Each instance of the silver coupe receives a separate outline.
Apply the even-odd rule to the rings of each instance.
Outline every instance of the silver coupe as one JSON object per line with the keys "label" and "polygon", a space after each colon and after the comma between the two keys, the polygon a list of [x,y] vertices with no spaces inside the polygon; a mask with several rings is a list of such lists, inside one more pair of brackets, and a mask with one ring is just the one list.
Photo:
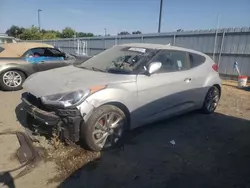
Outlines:
{"label": "silver coupe", "polygon": [[28,114],[27,119],[27,123],[29,127],[33,132],[50,134],[54,132],[64,140],[77,143],[82,141],[92,150],[98,151],[116,144],[121,138],[125,130],[133,129],[137,127],[163,119],[198,109],[207,114],[213,113],[217,106],[221,95],[221,80],[217,71],[218,67],[209,56],[197,51],[168,45],[148,44],[125,44],[112,47],[87,60],[82,65],[69,66],[33,74],[26,79],[23,86],[26,91],[23,93],[22,98],[24,105],[24,109]]}

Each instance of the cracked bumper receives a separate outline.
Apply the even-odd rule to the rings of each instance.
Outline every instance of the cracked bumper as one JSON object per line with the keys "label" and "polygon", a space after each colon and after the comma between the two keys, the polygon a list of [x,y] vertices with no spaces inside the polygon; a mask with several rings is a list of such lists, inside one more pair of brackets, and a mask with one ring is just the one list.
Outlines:
{"label": "cracked bumper", "polygon": [[28,114],[26,121],[26,123],[30,129],[31,128],[32,132],[41,133],[52,134],[52,131],[56,132],[57,135],[63,140],[67,139],[73,142],[76,142],[80,140],[80,128],[84,123],[83,117],[80,112],[77,108],[63,109],[59,109],[55,108],[49,110],[44,107],[38,99],[27,93],[22,94],[22,102],[23,110]]}

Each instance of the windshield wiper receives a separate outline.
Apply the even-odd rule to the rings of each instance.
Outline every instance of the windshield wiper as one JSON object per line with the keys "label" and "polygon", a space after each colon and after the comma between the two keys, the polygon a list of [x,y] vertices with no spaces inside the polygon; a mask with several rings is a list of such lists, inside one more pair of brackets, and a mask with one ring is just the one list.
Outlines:
{"label": "windshield wiper", "polygon": [[107,72],[107,71],[100,69],[99,69],[95,67],[91,67],[91,68],[83,66],[78,66],[78,68],[90,70],[102,72]]}
{"label": "windshield wiper", "polygon": [[95,67],[91,67],[92,70],[102,72],[107,72],[107,71],[100,69],[99,69]]}
{"label": "windshield wiper", "polygon": [[117,74],[130,74],[133,72],[130,70],[123,69],[117,68],[111,68],[107,70],[107,72]]}
{"label": "windshield wiper", "polygon": [[82,64],[78,65],[75,64],[74,66],[78,68],[85,69],[89,70],[89,68],[82,66],[80,65]]}

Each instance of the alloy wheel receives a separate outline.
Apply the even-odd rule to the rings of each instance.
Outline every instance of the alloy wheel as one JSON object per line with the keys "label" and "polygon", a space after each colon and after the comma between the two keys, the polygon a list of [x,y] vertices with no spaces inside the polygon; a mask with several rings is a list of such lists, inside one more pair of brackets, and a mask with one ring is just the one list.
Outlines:
{"label": "alloy wheel", "polygon": [[8,72],[4,73],[3,77],[3,81],[6,86],[11,87],[16,87],[20,86],[22,82],[22,78],[20,74],[18,72],[14,71],[6,71]]}
{"label": "alloy wheel", "polygon": [[95,125],[94,132],[93,130],[92,136],[95,143],[97,145],[102,148],[104,148],[112,146],[117,143],[117,142],[122,135],[123,131],[124,120],[122,116],[119,114],[115,112],[110,112],[101,116],[98,120]]}
{"label": "alloy wheel", "polygon": [[213,87],[208,91],[205,102],[205,107],[209,112],[213,112],[216,108],[218,104],[220,96],[218,89],[214,87]]}

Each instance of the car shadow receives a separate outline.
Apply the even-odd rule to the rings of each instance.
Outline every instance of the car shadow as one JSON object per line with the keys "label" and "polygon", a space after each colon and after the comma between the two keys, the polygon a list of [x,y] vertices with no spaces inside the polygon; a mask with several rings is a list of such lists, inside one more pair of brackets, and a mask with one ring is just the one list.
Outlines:
{"label": "car shadow", "polygon": [[[139,128],[132,131],[125,137],[124,149],[114,149],[102,152],[101,156],[98,160],[90,162],[72,174],[57,187],[63,188],[66,187],[76,188],[89,187],[115,188],[119,187],[142,188],[175,187],[173,188],[186,187],[198,188],[223,187],[250,187],[250,180],[249,176],[250,172],[250,121],[217,113],[210,115],[206,115],[194,112],[188,114]],[[131,141],[126,143],[126,139]]]}

